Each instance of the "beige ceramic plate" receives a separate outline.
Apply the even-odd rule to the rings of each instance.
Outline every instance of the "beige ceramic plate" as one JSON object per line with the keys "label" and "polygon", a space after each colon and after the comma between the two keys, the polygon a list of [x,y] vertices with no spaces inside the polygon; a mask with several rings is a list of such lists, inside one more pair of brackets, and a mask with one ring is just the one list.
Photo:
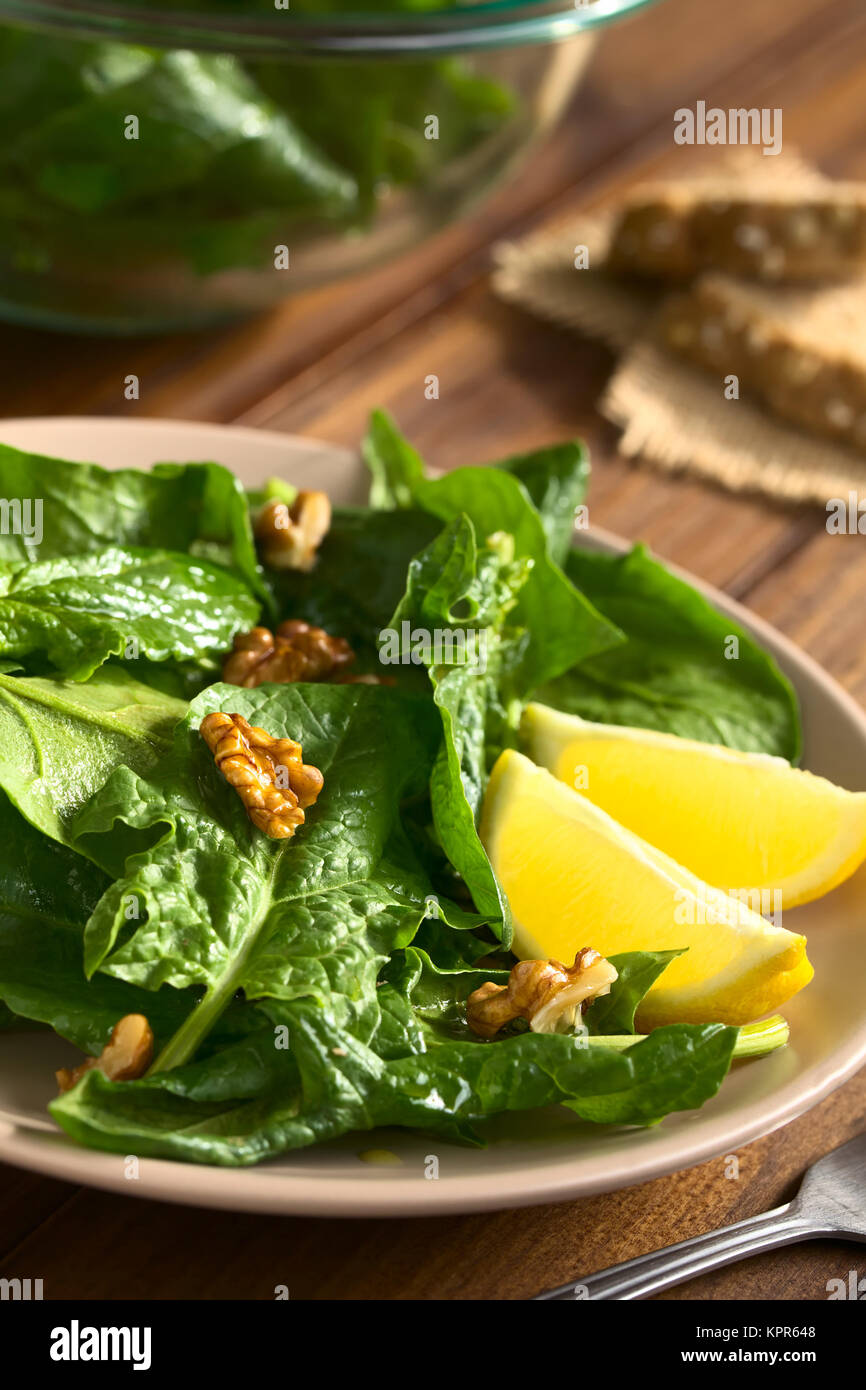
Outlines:
{"label": "beige ceramic plate", "polygon": [[[246,1210],[338,1216],[407,1215],[487,1209],[560,1200],[636,1183],[734,1150],[801,1114],[847,1078],[866,1060],[866,871],[820,902],[791,912],[785,924],[808,934],[817,978],[786,1010],[793,1031],[790,1046],[766,1059],[737,1065],[717,1097],[697,1112],[673,1115],[655,1129],[628,1131],[592,1128],[559,1111],[503,1123],[487,1150],[465,1150],[408,1134],[363,1135],[295,1154],[253,1169],[230,1170],[143,1159],[138,1180],[128,1180],[123,1158],[83,1149],[57,1132],[45,1114],[53,1071],[72,1052],[48,1034],[0,1037],[0,1159],[70,1181],[176,1202]],[[366,485],[355,455],[301,439],[258,431],[173,422],[70,419],[0,422],[0,439],[28,449],[116,466],[145,466],[154,461],[215,459],[233,468],[248,485],[278,472],[303,485],[323,487],[338,501],[362,501]],[[794,681],[803,706],[807,766],[853,789],[866,789],[866,716],[814,663],[773,630],[718,593],[698,584],[722,610],[753,631]],[[396,1160],[389,1166],[372,1165],[358,1156],[373,1147],[391,1150]],[[590,542],[609,549],[623,546],[616,538],[591,531]],[[438,1179],[425,1178],[430,1154],[438,1157]]]}

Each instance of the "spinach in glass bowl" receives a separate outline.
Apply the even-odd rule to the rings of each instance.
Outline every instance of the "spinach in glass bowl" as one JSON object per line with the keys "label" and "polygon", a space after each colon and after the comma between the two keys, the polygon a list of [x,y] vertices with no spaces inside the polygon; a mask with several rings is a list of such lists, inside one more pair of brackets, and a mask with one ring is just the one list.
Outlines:
{"label": "spinach in glass bowl", "polygon": [[127,332],[200,325],[268,307],[287,295],[355,271],[414,246],[481,196],[558,113],[586,63],[597,22],[634,6],[634,0],[600,0],[565,16],[569,40],[543,43],[562,31],[559,7],[498,5],[449,12],[402,5],[376,18],[313,0],[289,11],[245,3],[130,6],[0,0],[0,314],[14,320],[56,327]]}

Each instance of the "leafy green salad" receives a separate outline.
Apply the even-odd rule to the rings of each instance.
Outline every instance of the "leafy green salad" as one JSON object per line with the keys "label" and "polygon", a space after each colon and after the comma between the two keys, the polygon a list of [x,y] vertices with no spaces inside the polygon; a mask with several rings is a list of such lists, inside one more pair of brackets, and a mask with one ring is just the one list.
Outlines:
{"label": "leafy green salad", "polygon": [[[62,1074],[50,1114],[70,1136],[97,1149],[240,1166],[345,1134],[381,1126],[413,1127],[462,1144],[483,1144],[489,1116],[556,1105],[599,1125],[648,1125],[715,1094],[734,1058],[767,1050],[782,1040],[778,1025],[675,1024],[636,1034],[635,1009],[675,952],[636,952],[613,958],[616,982],[566,1031],[535,1031],[519,1018],[488,1038],[469,1027],[466,1002],[477,989],[507,982],[512,965],[508,906],[476,830],[490,767],[503,747],[518,746],[521,711],[531,696],[597,721],[645,727],[796,760],[800,735],[794,694],[767,654],[641,547],[618,556],[571,544],[588,481],[588,458],[578,442],[433,477],[387,416],[375,413],[362,448],[372,477],[368,507],[335,507],[313,553],[280,561],[278,528],[299,525],[301,494],[283,479],[250,494],[218,463],[158,464],[149,472],[104,469],[0,448],[0,874],[0,1027],[48,1027],[92,1061]],[[269,783],[264,803],[248,770],[278,748],[277,770],[307,779],[307,800]],[[138,1065],[108,1066],[121,1020],[139,1019]],[[443,631],[473,633],[482,661],[423,638]],[[385,642],[409,632],[412,649],[385,660]],[[737,632],[741,659],[719,661],[722,640]],[[277,679],[223,680],[256,669]]]}
{"label": "leafy green salad", "polygon": [[[105,268],[179,263],[199,276],[236,268],[273,269],[275,243],[296,247],[299,235],[335,231],[353,235],[368,227],[391,189],[426,187],[440,172],[500,130],[516,111],[515,95],[458,58],[423,59],[407,63],[360,58],[352,61],[272,62],[183,49],[166,50],[126,43],[80,40],[0,26],[0,230],[4,255],[14,270],[39,273],[82,261]],[[331,4],[310,0],[301,9],[328,19]],[[424,137],[429,112],[438,118],[436,140]]]}

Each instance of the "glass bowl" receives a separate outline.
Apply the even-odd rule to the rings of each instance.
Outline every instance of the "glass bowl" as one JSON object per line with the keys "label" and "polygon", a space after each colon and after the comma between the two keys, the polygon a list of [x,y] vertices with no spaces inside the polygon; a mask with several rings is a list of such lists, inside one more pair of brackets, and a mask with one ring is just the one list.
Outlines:
{"label": "glass bowl", "polygon": [[377,13],[351,8],[352,0],[104,0],[0,0],[0,317],[17,322],[71,330],[128,333],[199,327],[267,308],[286,297],[395,256],[458,217],[509,171],[563,110],[585,68],[600,26],[654,0],[536,0],[443,8],[440,0],[393,0]]}

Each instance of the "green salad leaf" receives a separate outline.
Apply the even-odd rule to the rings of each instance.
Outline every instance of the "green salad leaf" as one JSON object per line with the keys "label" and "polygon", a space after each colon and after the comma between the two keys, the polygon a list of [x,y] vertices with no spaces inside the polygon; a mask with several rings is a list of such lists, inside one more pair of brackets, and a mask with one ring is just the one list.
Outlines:
{"label": "green salad leaf", "polygon": [[104,974],[89,982],[83,973],[83,924],[110,882],[96,866],[61,845],[48,841],[22,819],[5,796],[0,800],[0,834],[15,841],[16,855],[0,864],[0,998],[16,1016],[49,1024],[58,1034],[90,1053],[99,1053],[119,1017],[132,1012],[145,1012],[155,1031],[165,1036],[179,1026],[193,1002],[172,991],[162,991],[158,999]]}
{"label": "green salad leaf", "polygon": [[82,555],[118,547],[148,547],[186,553],[236,571],[253,592],[266,595],[256,555],[245,494],[231,471],[215,463],[158,463],[148,472],[130,469],[109,470],[93,464],[71,462],[26,452],[0,444],[0,493],[8,512],[0,531],[0,560],[40,560]]}
{"label": "green salad leaf", "polygon": [[567,559],[567,574],[599,611],[627,635],[623,645],[590,657],[537,693],[541,701],[596,722],[644,727],[746,751],[772,753],[796,762],[800,752],[800,727],[795,693],[772,659],[737,623],[719,612],[691,586],[668,570],[641,545],[620,557],[576,548]]}
{"label": "green salad leaf", "polygon": [[401,434],[391,416],[382,409],[372,412],[367,432],[362,442],[362,453],[371,475],[369,506],[374,509],[391,510],[408,508],[413,505],[416,487],[424,480],[426,473],[423,459]]}
{"label": "green salad leaf", "polygon": [[112,548],[84,555],[33,562],[0,562],[0,655],[51,668],[68,679],[84,680],[111,655],[194,663],[205,670],[217,666],[220,655],[230,648],[235,632],[254,626],[261,606],[244,582],[221,568],[190,556],[154,549]]}
{"label": "green salad leaf", "polygon": [[[355,220],[366,226],[391,188],[429,186],[456,161],[496,135],[519,110],[518,98],[500,83],[475,72],[459,57],[424,61],[419,56],[411,63],[359,58],[304,64],[258,63],[253,70],[257,81],[280,108],[290,113],[324,157],[351,174],[359,194]],[[424,126],[431,112],[438,117],[438,139],[427,139]]]}
{"label": "green salad leaf", "polygon": [[101,93],[106,93],[135,79],[153,65],[153,54],[144,47],[116,44],[70,44],[61,38],[30,32],[23,28],[4,25],[0,35],[0,63],[4,79],[0,87],[0,115],[4,132],[11,136],[21,135],[44,110],[72,106]]}
{"label": "green salad leaf", "polygon": [[432,774],[431,795],[435,827],[450,862],[463,877],[479,910],[507,922],[507,905],[475,829],[487,780],[489,746],[505,737],[506,705],[525,641],[524,632],[508,633],[504,627],[530,572],[528,564],[513,560],[513,547],[506,538],[479,547],[473,522],[461,514],[409,566],[406,592],[387,630],[400,646],[399,660],[420,659],[429,676],[444,735]]}
{"label": "green salad leaf", "polygon": [[593,1035],[622,1035],[635,1033],[635,1013],[641,1001],[669,963],[683,952],[679,950],[650,952],[631,952],[609,957],[617,972],[617,978],[607,995],[594,1000],[585,1017],[588,1030]]}
{"label": "green salad leaf", "polygon": [[69,844],[70,823],[120,763],[145,774],[170,747],[173,725],[186,714],[187,704],[138,681],[123,668],[104,665],[85,683],[0,674],[0,785],[20,812],[47,837]]}
{"label": "green salad leaf", "polygon": [[[475,830],[492,761],[503,747],[515,742],[521,704],[537,682],[621,640],[618,631],[591,607],[550,558],[545,526],[520,481],[506,471],[468,468],[412,485],[412,496],[420,506],[448,522],[442,534],[409,564],[406,592],[386,631],[399,637],[402,661],[407,659],[406,645],[428,649],[424,660],[443,722],[444,742],[431,779],[434,824],[450,861],[464,879],[480,912],[500,915],[508,942],[508,908]],[[393,451],[400,444],[385,421]],[[415,511],[401,511],[400,523]]]}
{"label": "green salad leaf", "polygon": [[[786,1042],[788,1026],[778,1018],[741,1031],[712,1021],[635,1032],[641,1001],[677,952],[648,950],[613,957],[618,979],[573,1034],[538,1034],[520,1017],[488,1041],[468,1027],[467,997],[484,983],[505,984],[511,966],[509,908],[477,833],[490,768],[503,747],[516,746],[522,709],[533,695],[600,722],[623,722],[794,757],[800,745],[796,704],[788,684],[754,641],[640,548],[625,557],[570,550],[575,512],[585,494],[588,459],[575,442],[433,477],[387,415],[376,412],[363,450],[372,474],[371,507],[339,508],[311,573],[260,572],[249,515],[269,497],[291,498],[292,480],[274,480],[249,495],[217,464],[159,464],[149,474],[0,451],[0,841],[0,1028],[45,1027],[97,1057],[120,1016],[144,1013],[155,1031],[158,1055],[146,1077],[115,1083],[94,1068],[50,1106],[58,1125],[80,1141],[105,1150],[240,1166],[354,1131],[400,1124],[456,1143],[485,1143],[493,1116],[563,1105],[582,1121],[622,1126],[651,1124],[715,1095],[734,1056],[756,1056]],[[198,731],[213,710],[240,714],[275,737],[292,737],[325,778],[322,792],[291,840],[272,840],[255,828]],[[386,684],[201,685],[236,632],[257,623],[262,599],[273,618],[301,617],[352,643],[360,671],[386,677]],[[51,67],[60,95],[78,110],[70,132],[96,100],[155,77],[155,54],[101,54],[88,74]],[[377,171],[425,155],[374,121],[378,143],[359,182],[359,203],[370,197]],[[216,90],[223,76],[241,104],[247,88],[221,62],[195,69],[216,102],[199,129],[206,144],[232,107]],[[238,186],[270,155],[222,132],[215,160],[239,160]],[[97,140],[89,196],[127,196],[104,183],[104,150]],[[159,180],[150,153],[128,180]],[[193,66],[180,64],[174,78],[192,84]]]}
{"label": "green salad leaf", "polygon": [[507,458],[496,465],[510,473],[523,484],[540,516],[546,533],[550,556],[559,566],[564,566],[571,549],[577,510],[586,497],[590,470],[588,453],[582,441],[575,440]]}
{"label": "green salad leaf", "polygon": [[[310,996],[337,1012],[374,1009],[377,972],[392,950],[409,942],[426,914],[432,889],[410,845],[399,815],[402,800],[424,792],[437,742],[436,716],[426,701],[383,688],[364,686],[264,686],[251,691],[216,685],[197,697],[176,733],[171,753],[145,777],[121,766],[78,818],[76,832],[116,879],[87,922],[84,960],[89,976],[98,969],[146,988],[204,986],[204,998],[158,1062],[162,1069],[188,1059],[239,989],[249,998]],[[197,728],[205,714],[227,705],[276,737],[288,736],[302,743],[305,759],[323,771],[325,788],[292,840],[271,841],[251,824],[239,799],[220,774]],[[141,851],[113,859],[112,832],[117,820],[145,834]],[[128,902],[140,904],[140,916],[130,922]]]}
{"label": "green salad leaf", "polygon": [[[571,548],[576,512],[586,497],[590,470],[588,451],[581,440],[572,440],[492,462],[485,466],[498,468],[512,475],[522,484],[541,519],[547,538],[550,557],[562,567]],[[367,432],[362,442],[362,453],[371,475],[369,506],[374,509],[389,510],[412,507],[419,502],[419,486],[429,477],[422,458],[402,435],[392,417],[385,411],[377,410],[372,413]]]}
{"label": "green salad leaf", "polygon": [[[73,104],[48,112],[18,137],[12,158],[17,167],[35,177],[35,191],[45,198],[75,212],[93,214],[192,186],[194,198],[217,198],[224,189],[231,199],[344,214],[356,208],[355,182],[328,161],[263,93],[231,55],[139,49],[127,68],[127,81],[105,84]],[[139,118],[138,138],[124,140],[124,122],[130,112]]]}
{"label": "green salad leaf", "polygon": [[[0,833],[5,843],[15,843],[15,857],[0,864],[0,999],[8,1013],[7,1028],[43,1023],[85,1052],[98,1056],[118,1019],[129,1013],[144,1013],[153,1029],[157,1048],[167,1042],[195,1006],[198,992],[163,989],[154,994],[100,972],[88,981],[83,968],[84,924],[109,884],[107,876],[92,863],[59,844],[47,840],[21,817],[6,797],[0,796]],[[234,1003],[209,1038],[208,1045],[226,1046],[261,1022],[252,1007]]]}
{"label": "green salad leaf", "polygon": [[[523,1033],[490,1043],[468,1037],[458,1041],[443,1034],[439,1023],[429,1021],[429,998],[421,994],[421,1012],[413,1006],[414,989],[424,974],[424,957],[409,947],[401,979],[378,990],[378,1026],[366,1040],[311,1000],[269,1000],[259,1008],[272,1024],[213,1058],[138,1082],[114,1084],[94,1071],[50,1108],[65,1130],[81,1141],[112,1151],[191,1159],[226,1165],[243,1165],[346,1133],[390,1125],[417,1127],[452,1140],[483,1143],[483,1119],[503,1113],[563,1103],[582,1119],[609,1124],[653,1124],[673,1110],[695,1108],[716,1092],[729,1067],[738,1030],[718,1024],[669,1026],[623,1050],[587,1045],[580,1037]],[[278,1045],[281,1033],[291,1041],[289,1050]]]}
{"label": "green salad leaf", "polygon": [[[335,232],[350,235],[370,223],[387,195],[400,186],[431,187],[460,167],[459,161],[500,133],[520,107],[512,93],[455,57],[400,62],[332,57],[326,62],[259,62],[218,54],[88,41],[6,26],[0,34],[0,125],[6,138],[0,156],[0,233],[16,268],[41,274],[57,265],[93,267],[186,268],[203,275],[234,268],[273,269],[274,246]],[[437,139],[426,138],[425,124],[431,112],[438,116]],[[139,127],[128,132],[131,114]]]}
{"label": "green salad leaf", "polygon": [[300,618],[348,639],[358,657],[354,670],[378,670],[378,639],[380,631],[387,626],[404,591],[409,563],[441,530],[441,524],[425,512],[415,510],[401,511],[398,526],[390,513],[359,508],[339,508],[334,511],[331,528],[320,549],[317,564],[310,574],[288,571],[271,573],[270,580],[277,609],[282,618]]}
{"label": "green salad leaf", "polygon": [[623,638],[614,624],[601,614],[550,557],[544,524],[517,478],[504,471],[467,467],[420,484],[415,491],[417,504],[447,522],[463,512],[472,520],[477,535],[486,538],[501,532],[512,537],[515,559],[532,562],[512,619],[526,630],[527,638],[522,652],[517,680],[524,693],[594,655],[619,644]]}

